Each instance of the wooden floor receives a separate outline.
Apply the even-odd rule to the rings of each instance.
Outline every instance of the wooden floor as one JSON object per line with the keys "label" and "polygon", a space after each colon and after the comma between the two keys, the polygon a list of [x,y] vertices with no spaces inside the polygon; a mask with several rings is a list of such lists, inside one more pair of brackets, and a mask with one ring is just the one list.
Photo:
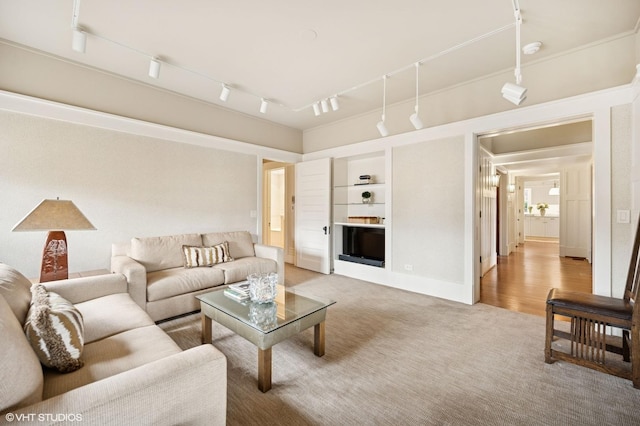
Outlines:
{"label": "wooden floor", "polygon": [[557,242],[541,241],[527,241],[508,256],[499,256],[497,265],[485,274],[481,281],[481,302],[515,311],[544,316],[546,298],[550,289],[555,287],[591,293],[592,287],[592,272],[591,265],[585,260],[559,257],[559,246]]}

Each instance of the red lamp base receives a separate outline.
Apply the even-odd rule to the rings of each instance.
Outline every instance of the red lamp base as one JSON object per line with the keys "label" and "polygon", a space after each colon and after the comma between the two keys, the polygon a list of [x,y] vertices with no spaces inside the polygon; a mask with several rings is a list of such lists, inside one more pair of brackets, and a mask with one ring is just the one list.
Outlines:
{"label": "red lamp base", "polygon": [[49,231],[45,246],[43,251],[42,262],[40,277],[40,282],[46,282],[64,279],[68,279],[68,266],[67,245],[66,236],[64,231]]}

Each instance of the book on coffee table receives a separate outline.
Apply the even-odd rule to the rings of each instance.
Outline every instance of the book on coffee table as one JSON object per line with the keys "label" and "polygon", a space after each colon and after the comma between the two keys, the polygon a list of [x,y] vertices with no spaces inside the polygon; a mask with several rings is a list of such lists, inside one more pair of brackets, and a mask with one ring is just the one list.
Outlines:
{"label": "book on coffee table", "polygon": [[239,292],[234,289],[230,287],[229,287],[224,290],[225,297],[226,296],[230,298],[239,302],[244,302],[250,300],[250,297],[248,291],[246,293],[242,292]]}
{"label": "book on coffee table", "polygon": [[236,283],[234,284],[230,284],[227,289],[231,289],[236,292],[240,294],[244,294],[249,295],[249,283],[245,281],[245,282]]}

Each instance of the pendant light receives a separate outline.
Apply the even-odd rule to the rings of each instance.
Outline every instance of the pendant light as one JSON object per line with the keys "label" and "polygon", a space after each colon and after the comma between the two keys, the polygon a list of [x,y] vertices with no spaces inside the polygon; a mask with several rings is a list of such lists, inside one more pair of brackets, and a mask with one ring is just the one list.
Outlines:
{"label": "pendant light", "polygon": [[560,195],[560,190],[557,186],[557,182],[555,181],[554,181],[554,187],[549,189],[548,194],[549,195]]}
{"label": "pendant light", "polygon": [[73,50],[79,53],[86,53],[86,41],[87,37],[85,32],[81,29],[76,27],[72,31],[72,50]]}
{"label": "pendant light", "polygon": [[516,105],[520,105],[526,98],[527,89],[519,85],[522,83],[522,78],[520,64],[520,34],[522,18],[517,0],[514,0],[513,6],[514,10],[516,33],[516,65],[515,72],[516,82],[515,84],[506,82],[501,91],[504,98]]}
{"label": "pendant light", "polygon": [[382,120],[377,123],[377,128],[380,134],[384,137],[388,136],[389,133],[386,127],[385,123],[386,101],[386,83],[387,75],[383,76],[383,106],[381,119]]}
{"label": "pendant light", "polygon": [[416,95],[415,112],[410,117],[410,121],[416,130],[423,129],[423,124],[421,120],[418,115],[419,111],[419,70],[420,64],[418,61],[415,65],[416,71]]}

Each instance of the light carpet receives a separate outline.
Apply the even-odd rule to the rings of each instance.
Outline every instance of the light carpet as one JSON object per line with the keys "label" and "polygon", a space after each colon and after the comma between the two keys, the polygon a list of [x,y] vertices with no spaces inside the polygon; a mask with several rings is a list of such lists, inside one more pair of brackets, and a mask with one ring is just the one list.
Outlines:
{"label": "light carpet", "polygon": [[[324,276],[295,268],[287,268],[287,284],[298,292],[337,300],[328,310],[326,324],[326,353],[322,358],[313,355],[313,328],[273,347],[273,388],[264,394],[257,389],[257,348],[227,329],[214,323],[213,344],[228,358],[228,425],[618,425],[640,425],[640,390],[634,389],[629,381],[563,362],[548,365],[544,361],[545,318],[510,311],[482,304],[471,306],[395,289],[337,275]],[[184,349],[200,344],[200,315],[196,314],[160,323],[161,327]]]}

